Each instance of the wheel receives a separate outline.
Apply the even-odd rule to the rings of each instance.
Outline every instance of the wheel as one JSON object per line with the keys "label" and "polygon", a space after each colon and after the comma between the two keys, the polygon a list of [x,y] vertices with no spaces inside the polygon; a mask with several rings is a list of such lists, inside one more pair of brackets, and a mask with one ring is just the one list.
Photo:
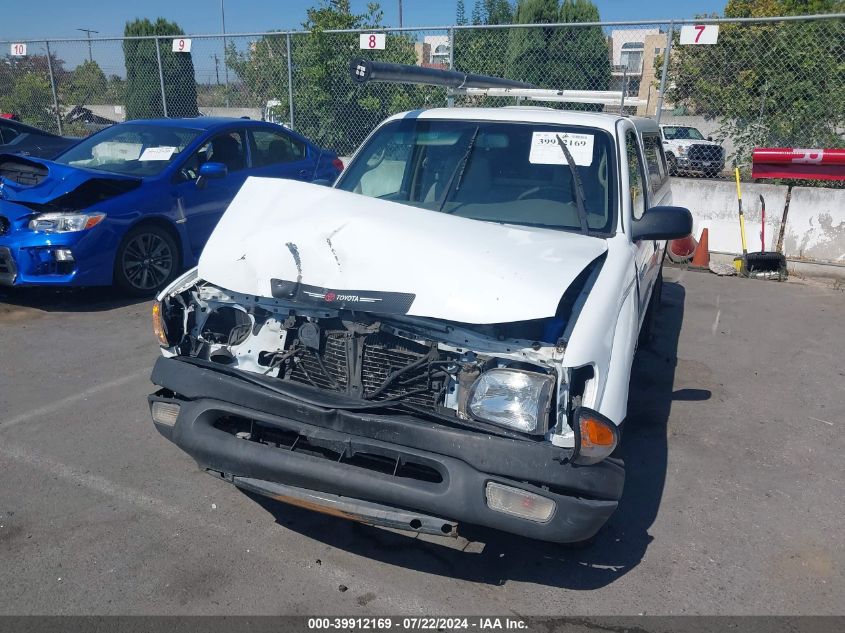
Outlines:
{"label": "wheel", "polygon": [[124,237],[116,254],[114,276],[115,282],[121,289],[135,296],[148,296],[167,285],[175,276],[178,271],[178,248],[176,242],[167,230],[155,225],[142,225],[133,229]]}
{"label": "wheel", "polygon": [[666,156],[668,167],[668,171],[670,176],[676,176],[678,172],[677,167],[677,160],[673,154],[669,153]]}
{"label": "wheel", "polygon": [[661,268],[654,286],[639,336],[637,347],[641,348],[647,345],[650,341],[656,316],[661,300],[663,282],[662,269],[662,263]]}

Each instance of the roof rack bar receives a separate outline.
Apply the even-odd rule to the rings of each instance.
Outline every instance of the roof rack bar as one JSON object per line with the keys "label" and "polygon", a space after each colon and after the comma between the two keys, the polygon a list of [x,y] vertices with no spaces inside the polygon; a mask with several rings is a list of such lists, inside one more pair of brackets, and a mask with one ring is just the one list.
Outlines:
{"label": "roof rack bar", "polygon": [[[534,101],[601,104],[620,105],[619,91],[530,89],[510,88],[491,88],[485,89],[467,88],[453,90],[453,94],[474,96],[508,97],[526,99]],[[645,99],[627,95],[624,99],[624,106],[639,106],[646,105]]]}
{"label": "roof rack bar", "polygon": [[483,89],[488,88],[513,88],[532,89],[534,85],[523,82],[488,76],[471,74],[450,70],[409,65],[387,63],[358,58],[352,58],[349,68],[351,77],[354,83],[363,84],[373,81],[380,82],[413,84],[439,86],[456,89],[471,88]]}

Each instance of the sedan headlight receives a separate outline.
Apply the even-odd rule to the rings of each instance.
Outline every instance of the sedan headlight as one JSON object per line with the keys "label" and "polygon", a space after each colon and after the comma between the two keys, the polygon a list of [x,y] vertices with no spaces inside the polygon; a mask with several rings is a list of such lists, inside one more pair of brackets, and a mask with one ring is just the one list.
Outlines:
{"label": "sedan headlight", "polygon": [[473,418],[499,425],[530,434],[544,434],[548,427],[549,412],[556,378],[551,375],[513,369],[492,369],[485,372],[476,380],[471,389],[468,401],[468,411]]}
{"label": "sedan headlight", "polygon": [[44,213],[37,216],[29,222],[28,226],[30,230],[45,233],[53,233],[76,232],[90,229],[100,223],[107,216],[103,213],[70,213],[53,212],[49,213]]}

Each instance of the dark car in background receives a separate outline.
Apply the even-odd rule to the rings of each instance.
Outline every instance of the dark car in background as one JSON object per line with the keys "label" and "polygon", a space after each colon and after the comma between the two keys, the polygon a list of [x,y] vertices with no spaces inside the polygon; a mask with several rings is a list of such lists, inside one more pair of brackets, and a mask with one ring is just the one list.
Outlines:
{"label": "dark car in background", "polygon": [[60,136],[6,117],[0,117],[0,153],[17,153],[44,158],[53,158],[79,141],[78,138]]}
{"label": "dark car in background", "polygon": [[244,119],[198,118],[137,120],[111,126],[87,138],[50,161],[29,156],[0,154],[0,286],[105,286],[115,284],[132,294],[146,295],[164,286],[184,267],[194,266],[207,240],[229,203],[249,176],[333,182],[344,166],[337,156],[281,125]]}

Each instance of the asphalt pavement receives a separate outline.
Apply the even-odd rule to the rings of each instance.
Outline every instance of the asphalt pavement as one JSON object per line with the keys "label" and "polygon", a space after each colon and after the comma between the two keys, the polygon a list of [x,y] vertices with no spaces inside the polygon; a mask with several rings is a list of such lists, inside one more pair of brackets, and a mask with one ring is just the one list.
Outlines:
{"label": "asphalt pavement", "polygon": [[110,291],[0,293],[0,614],[294,614],[298,615],[451,614],[842,614],[845,591],[845,531],[843,527],[845,392],[845,292],[831,286],[798,280],[780,284],[668,269],[655,340],[636,359],[624,439],[627,473],[624,497],[618,510],[590,547],[573,549],[475,529],[459,539],[418,537],[365,526],[252,497],[200,471],[192,460],[156,433],[148,413],[149,372],[158,353],[149,322],[150,303],[112,299]]}

